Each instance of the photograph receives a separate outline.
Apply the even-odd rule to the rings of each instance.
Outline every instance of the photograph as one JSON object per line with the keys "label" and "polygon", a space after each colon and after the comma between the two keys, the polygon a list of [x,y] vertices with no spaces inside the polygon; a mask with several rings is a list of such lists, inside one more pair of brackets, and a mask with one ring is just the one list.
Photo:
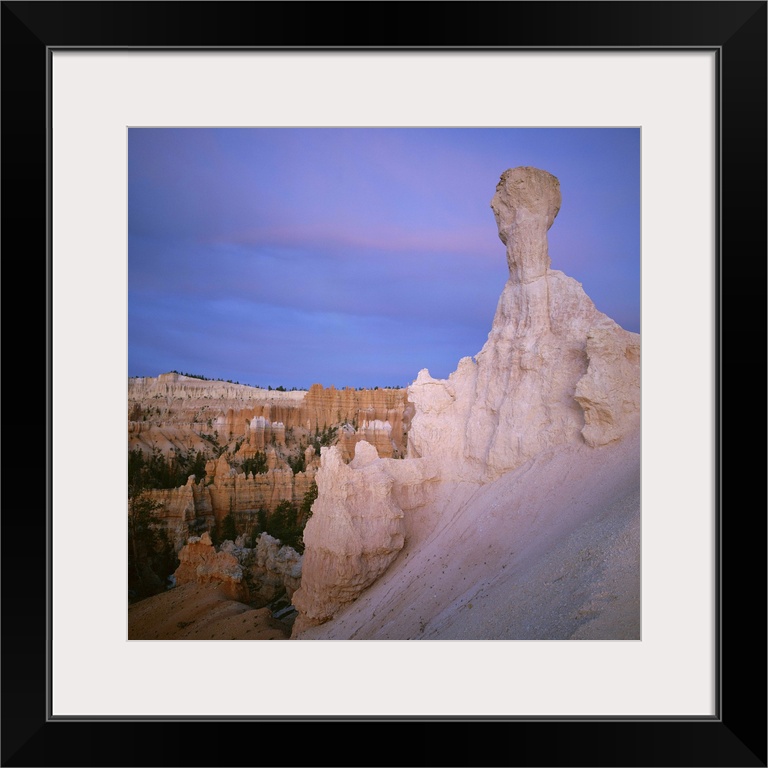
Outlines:
{"label": "photograph", "polygon": [[641,130],[637,128],[130,128],[128,132],[128,632],[130,640],[641,640],[640,367],[640,254]]}

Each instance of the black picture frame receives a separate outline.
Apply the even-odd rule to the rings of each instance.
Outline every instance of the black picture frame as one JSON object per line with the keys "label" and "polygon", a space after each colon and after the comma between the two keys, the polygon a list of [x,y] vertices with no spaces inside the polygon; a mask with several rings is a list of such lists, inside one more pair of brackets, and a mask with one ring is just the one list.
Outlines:
{"label": "black picture frame", "polygon": [[[735,403],[741,405],[742,424],[766,424],[755,416],[754,401],[763,402],[763,386],[753,395],[754,364],[723,353],[723,319],[747,339],[759,338],[757,358],[763,362],[766,288],[766,2],[369,2],[365,3],[235,2],[2,2],[2,179],[6,285],[15,296],[20,286],[45,285],[46,354],[42,372],[34,381],[45,381],[46,420],[45,484],[40,460],[23,453],[28,474],[13,472],[5,487],[41,488],[32,499],[8,505],[2,521],[2,766],[287,765],[766,766],[766,520],[763,491],[754,504],[754,486],[764,487],[765,465],[762,452],[738,442],[739,491],[735,482],[736,442],[728,442],[732,462],[724,463],[724,440],[737,432],[723,429],[723,413],[735,414]],[[47,563],[52,555],[47,534],[51,505],[51,311],[49,91],[50,55],[57,48],[330,48],[374,48],[401,49],[705,49],[717,51],[719,68],[718,181],[720,215],[717,224],[716,370],[717,590],[717,715],[711,718],[324,718],[220,718],[52,720],[48,708],[50,583],[41,552],[45,541]],[[352,45],[323,33],[328,16],[344,16],[344,28],[356,30]],[[30,414],[5,411],[7,435],[20,435]],[[381,732],[359,743],[359,727],[381,725]],[[36,385],[23,381],[25,402],[31,402]],[[722,387],[724,364],[729,364],[731,386]],[[29,356],[28,342],[9,369]],[[323,726],[306,737],[301,732],[309,723]],[[6,338],[19,336],[19,324],[12,322]],[[741,389],[736,400],[736,371],[741,370]]]}

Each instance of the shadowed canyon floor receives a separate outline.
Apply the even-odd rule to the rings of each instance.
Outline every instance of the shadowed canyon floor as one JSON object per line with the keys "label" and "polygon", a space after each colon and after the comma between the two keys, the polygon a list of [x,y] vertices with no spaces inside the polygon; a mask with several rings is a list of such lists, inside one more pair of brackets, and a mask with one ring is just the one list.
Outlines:
{"label": "shadowed canyon floor", "polygon": [[269,608],[254,609],[243,603],[230,599],[218,586],[189,583],[133,604],[128,611],[129,640],[286,640],[290,634],[290,626],[272,618]]}

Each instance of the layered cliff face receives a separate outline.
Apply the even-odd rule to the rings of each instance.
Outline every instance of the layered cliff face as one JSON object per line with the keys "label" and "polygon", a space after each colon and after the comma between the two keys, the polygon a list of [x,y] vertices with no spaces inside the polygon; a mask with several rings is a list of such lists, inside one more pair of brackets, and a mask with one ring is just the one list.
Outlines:
{"label": "layered cliff face", "polygon": [[372,444],[381,458],[404,457],[411,411],[405,389],[354,390],[314,385],[307,391],[275,391],[170,373],[154,378],[129,379],[128,435],[129,451],[140,450],[146,457],[158,453],[165,458],[199,454],[204,458],[205,473],[177,488],[149,490],[149,496],[162,505],[155,516],[161,520],[178,552],[189,537],[210,529],[232,512],[239,530],[253,531],[260,511],[272,514],[283,501],[300,506],[313,487],[320,460],[319,452],[321,445],[337,445],[343,462],[350,462],[360,441]]}
{"label": "layered cliff face", "polygon": [[434,379],[423,369],[407,392],[414,409],[405,461],[389,463],[357,445],[366,461],[345,466],[332,451],[324,452],[318,476],[319,495],[304,533],[306,548],[302,585],[293,598],[300,615],[294,626],[294,638],[331,617],[355,600],[397,557],[399,542],[410,526],[421,537],[471,488],[496,481],[545,453],[573,446],[582,451],[607,447],[638,431],[640,408],[640,337],[623,329],[596,309],[577,281],[550,267],[547,236],[561,205],[559,182],[553,175],[532,167],[509,169],[501,177],[491,203],[501,241],[505,244],[509,273],[486,344],[474,359],[465,357],[447,380]]}
{"label": "layered cliff face", "polygon": [[280,502],[287,501],[297,504],[301,502],[313,483],[319,462],[310,463],[306,471],[294,473],[285,461],[278,458],[274,450],[267,449],[267,471],[262,473],[245,473],[230,465],[228,459],[223,456],[206,464],[206,491],[210,498],[215,518],[218,521],[231,512],[238,515],[263,509],[272,513]]}
{"label": "layered cliff face", "polygon": [[215,523],[215,519],[210,492],[203,482],[197,482],[194,475],[189,477],[186,485],[172,489],[155,489],[147,492],[148,497],[159,504],[153,515],[161,522],[176,552],[182,548],[190,535],[211,528]]}
{"label": "layered cliff face", "polygon": [[176,552],[183,547],[189,536],[199,535],[202,531],[211,530],[231,513],[234,517],[238,530],[250,532],[257,530],[259,511],[272,514],[283,501],[297,506],[301,504],[312,487],[319,463],[311,447],[307,449],[307,470],[295,474],[285,461],[279,460],[271,448],[267,449],[268,471],[257,474],[243,472],[230,465],[225,456],[208,462],[206,475],[198,480],[193,474],[188,479],[186,485],[169,489],[152,489],[145,491],[147,497],[160,505],[152,515],[162,524]]}
{"label": "layered cliff face", "polygon": [[349,457],[354,453],[354,443],[362,439],[377,442],[381,455],[388,457],[404,456],[410,415],[406,389],[338,389],[314,384],[308,390],[286,392],[198,379],[169,372],[156,378],[131,378],[128,387],[129,450],[138,447],[148,452],[156,448],[163,452],[210,450],[213,435],[220,446],[240,444],[237,449],[247,456],[248,451],[262,450],[268,445],[284,445],[292,440],[296,442],[320,430],[345,428],[345,443],[352,448]]}

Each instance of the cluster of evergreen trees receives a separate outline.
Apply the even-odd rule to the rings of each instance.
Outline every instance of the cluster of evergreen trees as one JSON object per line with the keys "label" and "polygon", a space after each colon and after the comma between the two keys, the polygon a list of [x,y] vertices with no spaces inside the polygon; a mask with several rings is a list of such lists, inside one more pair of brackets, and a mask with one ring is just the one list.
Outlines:
{"label": "cluster of evergreen trees", "polygon": [[128,587],[134,599],[141,599],[164,591],[166,587],[166,580],[178,567],[179,561],[171,542],[160,522],[155,518],[155,513],[162,505],[149,497],[146,490],[129,487],[128,513]]}
{"label": "cluster of evergreen trees", "polygon": [[253,473],[254,475],[267,473],[268,467],[266,453],[262,452],[257,452],[254,457],[242,460],[241,469],[246,475]]}
{"label": "cluster of evergreen trees", "polygon": [[188,475],[198,472],[205,473],[205,460],[201,453],[194,456],[181,453],[167,458],[156,448],[150,456],[145,456],[140,448],[134,448],[128,455],[128,573],[129,587],[134,599],[140,599],[163,591],[166,586],[165,580],[178,566],[178,558],[161,522],[156,518],[156,512],[163,506],[151,497],[148,490],[162,488],[174,488],[186,483]]}
{"label": "cluster of evergreen trees", "polygon": [[178,558],[161,522],[155,514],[163,506],[147,492],[154,489],[170,489],[184,485],[190,475],[194,474],[198,480],[205,477],[206,456],[201,452],[177,452],[166,457],[157,447],[148,456],[138,447],[130,451],[128,457],[128,548],[129,588],[136,599],[140,599],[162,591],[166,588],[165,580],[178,566]]}
{"label": "cluster of evergreen trees", "polygon": [[205,477],[206,455],[200,451],[184,453],[180,451],[166,457],[158,448],[154,448],[152,453],[148,456],[138,447],[129,452],[128,463],[128,469],[129,487],[145,489],[160,489],[175,488],[186,484],[188,477],[194,473],[198,481]]}
{"label": "cluster of evergreen trees", "polygon": [[338,426],[324,426],[322,429],[316,428],[313,437],[309,443],[314,447],[316,455],[319,455],[321,447],[326,447],[332,445],[336,440],[338,436]]}

